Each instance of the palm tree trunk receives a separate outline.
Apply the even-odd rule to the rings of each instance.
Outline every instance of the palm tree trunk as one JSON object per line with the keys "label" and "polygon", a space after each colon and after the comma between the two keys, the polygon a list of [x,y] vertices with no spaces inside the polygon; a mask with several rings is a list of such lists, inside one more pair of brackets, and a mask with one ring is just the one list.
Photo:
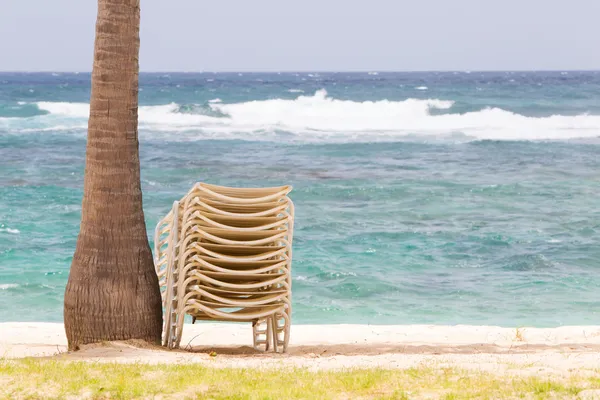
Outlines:
{"label": "palm tree trunk", "polygon": [[157,278],[148,241],[142,206],[138,134],[138,97],[140,0],[98,0],[98,10],[89,120],[81,227],[65,293],[64,322],[70,350],[76,350],[83,344],[115,340],[139,339],[159,344],[162,328],[162,307]]}

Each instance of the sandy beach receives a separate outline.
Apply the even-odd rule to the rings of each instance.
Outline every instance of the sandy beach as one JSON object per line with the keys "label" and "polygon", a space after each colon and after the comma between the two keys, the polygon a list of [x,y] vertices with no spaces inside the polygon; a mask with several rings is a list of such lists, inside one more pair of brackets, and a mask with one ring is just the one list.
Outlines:
{"label": "sandy beach", "polygon": [[[251,327],[246,324],[207,324],[186,325],[181,350],[167,351],[160,348],[139,348],[127,343],[95,345],[76,353],[67,353],[66,340],[62,324],[50,323],[0,323],[0,354],[7,358],[44,357],[63,359],[132,363],[199,363],[215,367],[264,368],[298,367],[319,370],[367,368],[403,369],[422,366],[463,368],[502,374],[561,375],[591,371],[600,366],[600,326],[576,326],[544,329],[538,328],[505,328],[485,326],[444,326],[422,325],[390,326],[350,325],[297,325],[292,327],[292,337],[288,354],[260,353],[251,348]],[[214,351],[218,356],[212,357],[208,354]]]}

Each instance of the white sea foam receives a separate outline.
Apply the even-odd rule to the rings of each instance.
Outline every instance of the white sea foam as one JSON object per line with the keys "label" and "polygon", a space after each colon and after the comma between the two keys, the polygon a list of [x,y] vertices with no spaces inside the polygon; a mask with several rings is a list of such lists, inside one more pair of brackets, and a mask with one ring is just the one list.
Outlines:
{"label": "white sea foam", "polygon": [[1,229],[0,227],[0,232],[4,232],[12,234],[20,234],[20,231],[17,229],[10,228],[6,228],[2,227]]}
{"label": "white sea foam", "polygon": [[219,98],[217,98],[209,100],[209,103],[220,103],[223,101]]}
{"label": "white sea foam", "polygon": [[419,86],[414,88],[417,90],[428,90],[428,87],[426,86]]}
{"label": "white sea foam", "polygon": [[291,93],[304,93],[304,90],[300,89],[289,89],[288,92]]}
{"label": "white sea foam", "polygon": [[89,115],[89,104],[85,103],[54,102],[38,102],[37,105],[39,109],[47,112],[51,114],[73,117],[78,117],[87,118]]}
{"label": "white sea foam", "polygon": [[[146,138],[154,137],[169,140],[192,140],[212,138],[228,139],[272,140],[280,132],[292,133],[285,137],[296,141],[388,141],[445,136],[462,137],[468,140],[560,140],[580,138],[595,138],[600,136],[600,116],[591,115],[535,117],[529,117],[497,108],[488,108],[460,114],[452,112],[453,101],[437,99],[409,99],[401,101],[382,100],[361,102],[331,98],[325,90],[319,90],[313,95],[302,95],[294,99],[276,99],[227,104],[222,102],[210,101],[208,105],[195,107],[195,113],[180,113],[180,105],[175,103],[156,106],[142,106],[139,110],[140,129],[148,131]],[[75,129],[84,128],[89,112],[89,105],[82,103],[63,103],[41,102],[36,105],[50,114],[31,118],[14,118],[0,119],[0,127],[9,124],[8,128],[34,131],[51,130],[57,126]]]}
{"label": "white sea foam", "polygon": [[20,285],[16,284],[10,283],[8,284],[0,284],[0,290],[5,290],[18,287]]}

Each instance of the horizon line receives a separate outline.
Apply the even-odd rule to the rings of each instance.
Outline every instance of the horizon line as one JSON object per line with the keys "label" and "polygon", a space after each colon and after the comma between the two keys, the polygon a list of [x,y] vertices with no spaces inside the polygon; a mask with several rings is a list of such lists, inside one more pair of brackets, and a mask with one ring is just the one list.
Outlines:
{"label": "horizon line", "polygon": [[[192,70],[188,71],[184,70],[140,70],[139,73],[147,73],[151,74],[166,73],[197,74],[208,73],[206,74],[233,73],[260,74],[264,73],[277,74],[302,73],[446,73],[450,72],[469,73],[511,72],[518,73],[547,72],[600,72],[600,69],[471,69],[453,69],[443,70],[439,69],[423,70],[389,70],[385,69],[351,70],[254,70]],[[0,74],[9,73],[20,73],[24,74],[43,73],[87,74],[91,74],[91,70],[84,71],[68,70],[44,70],[0,70]]]}

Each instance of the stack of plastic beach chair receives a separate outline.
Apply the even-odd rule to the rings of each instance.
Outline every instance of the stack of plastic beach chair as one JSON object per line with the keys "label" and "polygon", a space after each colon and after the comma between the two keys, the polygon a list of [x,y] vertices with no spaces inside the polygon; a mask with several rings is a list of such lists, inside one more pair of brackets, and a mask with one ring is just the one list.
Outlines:
{"label": "stack of plastic beach chair", "polygon": [[155,261],[163,298],[163,305],[165,310],[163,344],[170,348],[179,347],[186,314],[194,320],[211,320],[252,323],[254,348],[286,352],[289,341],[291,320],[291,272],[294,206],[288,195],[293,189],[289,186],[266,188],[231,188],[198,183],[184,198],[174,204],[170,213],[157,225],[155,237]]}

